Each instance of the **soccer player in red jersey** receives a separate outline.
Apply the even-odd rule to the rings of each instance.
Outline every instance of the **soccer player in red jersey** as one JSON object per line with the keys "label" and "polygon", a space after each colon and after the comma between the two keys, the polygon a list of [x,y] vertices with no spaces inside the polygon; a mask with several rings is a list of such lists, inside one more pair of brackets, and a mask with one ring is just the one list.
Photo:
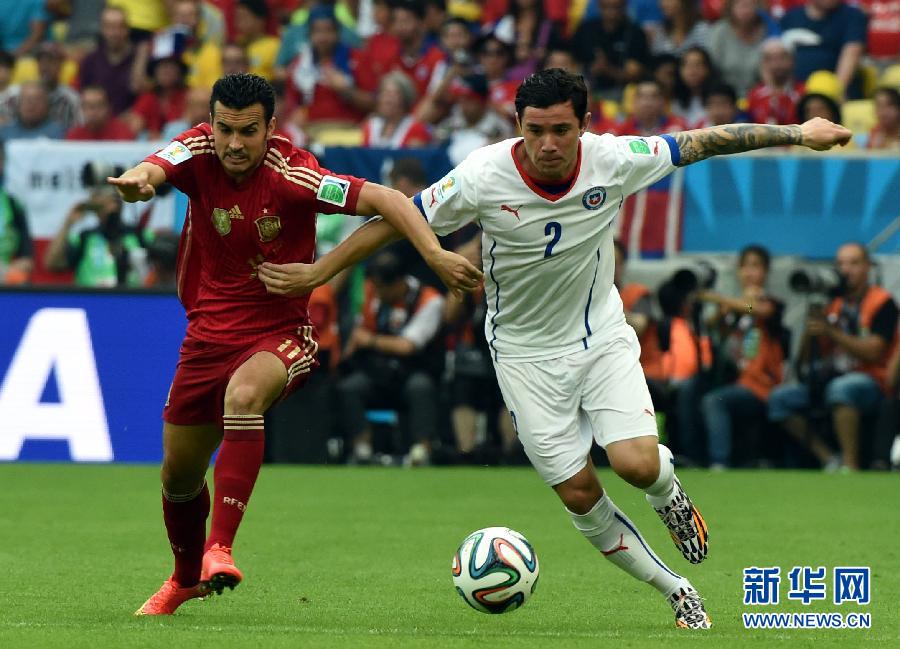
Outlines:
{"label": "soccer player in red jersey", "polygon": [[[243,579],[230,553],[264,456],[264,413],[273,403],[300,387],[315,367],[318,344],[307,311],[308,297],[294,298],[270,293],[256,275],[260,264],[314,259],[316,212],[382,216],[410,240],[445,283],[453,290],[471,290],[479,284],[482,274],[464,258],[442,249],[425,220],[402,193],[358,178],[335,174],[321,167],[310,153],[293,147],[289,141],[274,134],[274,91],[263,78],[246,73],[223,77],[213,87],[210,108],[212,124],[199,124],[119,177],[109,179],[127,202],[150,200],[161,183],[169,182],[189,196],[190,205],[181,239],[177,272],[178,294],[187,311],[188,327],[163,415],[162,505],[165,524],[175,559],[175,572],[135,614],[142,615],[172,614],[184,601],[235,586]],[[210,495],[204,476],[217,446],[211,526],[207,537],[205,524],[210,511]]]}

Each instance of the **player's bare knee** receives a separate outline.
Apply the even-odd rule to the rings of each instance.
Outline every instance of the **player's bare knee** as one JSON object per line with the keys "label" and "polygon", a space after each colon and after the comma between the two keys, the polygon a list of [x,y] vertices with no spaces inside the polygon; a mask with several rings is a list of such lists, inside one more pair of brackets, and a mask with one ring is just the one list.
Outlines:
{"label": "player's bare knee", "polygon": [[635,453],[618,459],[610,464],[617,475],[630,484],[636,487],[645,488],[653,484],[659,476],[659,461],[658,456],[654,457],[649,457],[644,454],[639,454]]}
{"label": "player's bare knee", "polygon": [[231,384],[227,387],[224,402],[224,410],[226,414],[261,414],[265,408],[265,396],[257,386],[250,384]]}
{"label": "player's bare knee", "polygon": [[590,511],[602,496],[602,489],[595,477],[577,475],[553,487],[568,510],[576,514],[583,514]]}
{"label": "player's bare knee", "polygon": [[199,469],[188,464],[175,462],[168,462],[164,461],[161,470],[160,475],[163,491],[168,494],[177,495],[182,495],[195,492],[204,481],[205,468]]}

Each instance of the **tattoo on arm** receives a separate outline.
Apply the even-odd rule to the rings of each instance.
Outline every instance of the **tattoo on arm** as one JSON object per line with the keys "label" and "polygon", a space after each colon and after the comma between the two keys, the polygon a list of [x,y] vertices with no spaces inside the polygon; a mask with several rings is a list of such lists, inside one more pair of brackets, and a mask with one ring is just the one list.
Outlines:
{"label": "tattoo on arm", "polygon": [[672,134],[681,152],[680,167],[717,155],[738,153],[767,147],[802,143],[801,127],[797,125],[782,126],[751,124],[734,124],[687,131]]}

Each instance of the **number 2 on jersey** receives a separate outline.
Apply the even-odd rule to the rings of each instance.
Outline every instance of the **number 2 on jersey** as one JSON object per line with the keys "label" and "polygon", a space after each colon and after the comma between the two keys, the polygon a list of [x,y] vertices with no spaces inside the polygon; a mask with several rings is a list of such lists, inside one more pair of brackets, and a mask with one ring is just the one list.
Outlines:
{"label": "number 2 on jersey", "polygon": [[551,221],[546,224],[545,229],[545,235],[553,237],[547,245],[545,251],[544,258],[551,257],[554,246],[559,242],[561,236],[562,228],[560,223]]}

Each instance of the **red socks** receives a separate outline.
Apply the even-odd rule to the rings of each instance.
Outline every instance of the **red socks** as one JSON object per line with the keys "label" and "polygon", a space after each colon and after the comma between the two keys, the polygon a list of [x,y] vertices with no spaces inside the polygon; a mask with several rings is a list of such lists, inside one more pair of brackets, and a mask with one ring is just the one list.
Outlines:
{"label": "red socks", "polygon": [[198,583],[200,575],[206,535],[206,522],[210,509],[210,495],[205,480],[202,487],[194,493],[185,495],[175,495],[163,493],[162,501],[165,526],[175,559],[175,570],[172,577],[182,587],[192,586]]}
{"label": "red socks", "polygon": [[264,448],[264,419],[262,415],[247,415],[224,415],[224,437],[215,463],[214,476],[215,498],[210,532],[204,550],[216,544],[230,548],[245,511],[263,460]]}

